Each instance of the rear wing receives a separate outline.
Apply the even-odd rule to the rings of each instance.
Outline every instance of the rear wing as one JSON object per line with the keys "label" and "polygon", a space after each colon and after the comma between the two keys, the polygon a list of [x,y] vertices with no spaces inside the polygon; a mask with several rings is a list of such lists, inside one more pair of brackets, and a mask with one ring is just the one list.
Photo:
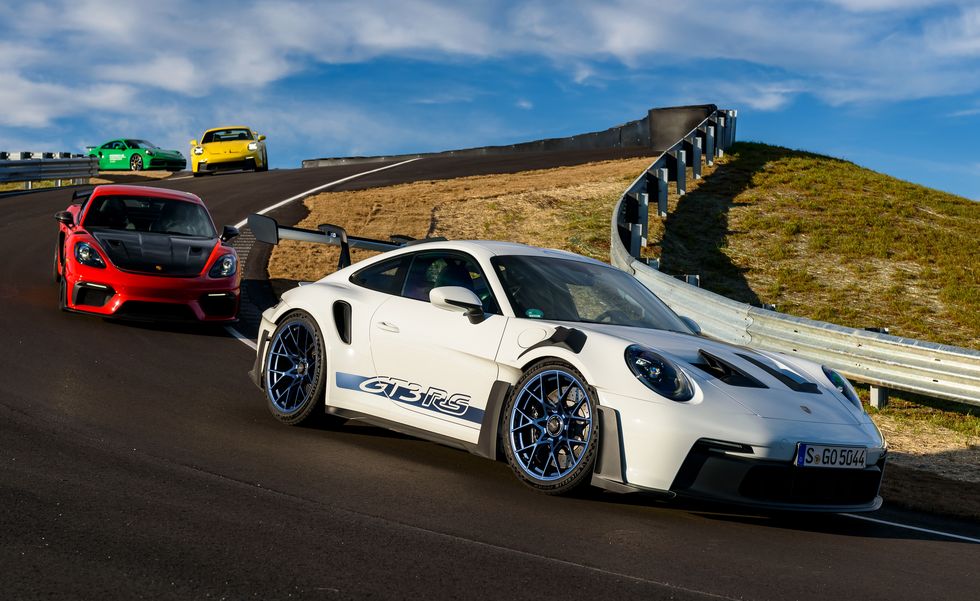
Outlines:
{"label": "rear wing", "polygon": [[278,225],[275,219],[260,214],[253,214],[248,217],[247,223],[257,241],[275,245],[281,240],[290,240],[340,246],[341,252],[337,269],[343,269],[351,264],[350,249],[355,248],[380,252],[384,252],[423,242],[445,240],[445,238],[429,238],[417,240],[409,236],[393,235],[387,241],[353,236],[349,236],[344,228],[330,224],[320,224],[317,230],[312,230]]}
{"label": "rear wing", "polygon": [[84,205],[92,194],[95,188],[89,188],[91,189],[77,190],[73,192],[71,204],[75,204]]}

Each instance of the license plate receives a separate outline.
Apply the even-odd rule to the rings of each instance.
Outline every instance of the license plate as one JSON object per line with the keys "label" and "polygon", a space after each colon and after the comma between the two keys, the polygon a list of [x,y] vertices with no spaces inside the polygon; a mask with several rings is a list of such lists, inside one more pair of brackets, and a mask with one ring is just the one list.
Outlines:
{"label": "license plate", "polygon": [[866,468],[867,454],[867,449],[862,447],[829,446],[800,443],[799,445],[795,464],[799,467],[820,467],[829,468],[862,469]]}

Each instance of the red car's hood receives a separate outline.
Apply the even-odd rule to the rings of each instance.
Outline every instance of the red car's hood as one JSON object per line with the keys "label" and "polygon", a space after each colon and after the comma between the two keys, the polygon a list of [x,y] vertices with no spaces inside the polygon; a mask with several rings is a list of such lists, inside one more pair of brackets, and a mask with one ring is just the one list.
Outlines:
{"label": "red car's hood", "polygon": [[157,275],[182,276],[195,276],[201,273],[218,239],[212,239],[176,236],[167,234],[113,230],[91,232],[111,262],[121,269]]}

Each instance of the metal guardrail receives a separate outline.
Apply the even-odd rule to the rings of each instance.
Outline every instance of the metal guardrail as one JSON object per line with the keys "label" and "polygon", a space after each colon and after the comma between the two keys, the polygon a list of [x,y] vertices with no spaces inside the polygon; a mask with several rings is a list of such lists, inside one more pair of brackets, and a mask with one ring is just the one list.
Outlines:
{"label": "metal guardrail", "polygon": [[632,274],[674,310],[697,321],[706,335],[729,342],[799,356],[827,365],[856,380],[872,385],[872,404],[882,407],[887,397],[887,389],[901,390],[980,406],[980,351],[865,331],[778,313],[740,303],[691,285],[659,271],[658,266],[640,259],[640,248],[646,244],[647,219],[652,197],[656,199],[658,215],[666,216],[667,182],[674,182],[680,195],[684,193],[686,183],[681,164],[691,167],[695,177],[699,177],[702,159],[709,164],[734,142],[736,113],[732,111],[720,111],[710,116],[658,158],[626,190],[615,207],[611,221],[611,264]]}
{"label": "metal guardrail", "polygon": [[83,183],[78,180],[85,180],[98,174],[98,159],[69,153],[52,153],[20,152],[14,153],[0,152],[0,183],[15,182],[24,182],[27,189],[31,189],[34,181],[55,181],[59,187],[64,180],[71,180],[76,183]]}

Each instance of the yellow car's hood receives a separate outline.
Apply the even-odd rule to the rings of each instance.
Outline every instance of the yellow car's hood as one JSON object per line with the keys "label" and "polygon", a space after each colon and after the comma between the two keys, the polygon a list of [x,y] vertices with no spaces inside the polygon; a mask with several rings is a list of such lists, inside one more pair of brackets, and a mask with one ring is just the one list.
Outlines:
{"label": "yellow car's hood", "polygon": [[256,141],[252,140],[233,140],[231,141],[212,142],[201,145],[205,155],[245,154],[250,152],[247,145]]}

